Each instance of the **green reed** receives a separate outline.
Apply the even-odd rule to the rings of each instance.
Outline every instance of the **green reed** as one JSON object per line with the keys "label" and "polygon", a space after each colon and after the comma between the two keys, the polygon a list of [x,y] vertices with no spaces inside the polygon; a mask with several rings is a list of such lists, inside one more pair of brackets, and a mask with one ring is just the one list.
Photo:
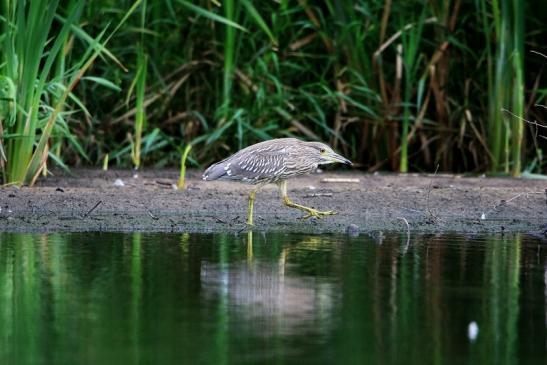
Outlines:
{"label": "green reed", "polygon": [[[55,139],[45,146],[60,153],[49,154],[56,164],[81,160],[101,164],[107,152],[116,164],[139,166],[144,163],[159,166],[180,164],[179,146],[191,143],[196,162],[204,165],[244,146],[265,139],[290,136],[328,142],[369,170],[432,171],[438,163],[442,171],[502,171],[517,175],[537,147],[526,145],[526,131],[519,119],[502,113],[505,108],[524,118],[531,75],[539,70],[524,71],[524,42],[539,44],[541,30],[535,21],[535,31],[524,33],[524,16],[531,17],[532,3],[505,0],[464,2],[448,0],[396,2],[387,0],[268,2],[241,0],[218,1],[148,0],[140,8],[139,20],[126,24],[101,52],[107,61],[93,65],[94,79],[85,79],[60,110],[53,134]],[[55,59],[64,61],[64,71],[49,74],[45,81],[66,86],[76,61],[93,39],[87,34],[100,34],[110,22],[119,22],[133,5],[128,1],[113,2],[103,0],[87,3],[64,36],[66,54]],[[60,38],[61,21],[52,20],[55,25],[41,59],[49,57],[49,47]],[[3,150],[15,151],[7,142],[21,139],[17,133],[4,127]],[[2,60],[0,74],[11,79],[8,63]],[[26,155],[35,148],[36,136],[26,143]],[[11,107],[0,99],[0,111]],[[47,95],[51,89],[45,86],[41,95]],[[120,99],[120,90],[130,97]],[[44,104],[56,98],[41,98]],[[6,176],[12,174],[6,163]],[[0,38],[4,46],[8,37]],[[74,110],[88,111],[77,115]],[[18,84],[17,95],[23,95]],[[15,160],[14,151],[8,159]]]}
{"label": "green reed", "polygon": [[[519,176],[522,169],[522,157],[524,132],[523,121],[525,116],[524,89],[524,5],[522,1],[501,0],[490,3],[484,1],[478,1],[478,7],[483,15],[482,21],[484,34],[487,39],[487,58],[489,112],[489,130],[488,137],[491,160],[490,167],[492,171],[510,173],[514,176]],[[502,111],[509,108],[515,116],[509,116]],[[488,40],[493,35],[496,41],[491,45]],[[486,17],[491,10],[492,20]]]}
{"label": "green reed", "polygon": [[511,1],[512,9],[512,13],[513,33],[511,58],[512,78],[512,88],[513,93],[511,103],[512,108],[517,117],[512,119],[511,123],[512,133],[512,147],[511,151],[512,159],[512,165],[511,174],[514,176],[520,176],[522,168],[522,153],[524,141],[523,138],[524,127],[522,118],[525,117],[524,80],[524,40],[525,36],[524,21],[524,5],[522,1],[516,0]]}
{"label": "green reed", "polygon": [[142,136],[146,123],[146,117],[145,98],[148,61],[148,57],[146,54],[145,46],[144,29],[146,21],[146,15],[147,1],[143,0],[141,7],[140,28],[141,29],[140,40],[137,47],[137,51],[136,74],[134,82],[130,88],[131,91],[134,85],[135,91],[135,112],[134,135],[134,139],[131,144],[131,154],[134,167],[137,169],[141,166],[141,154]]}
{"label": "green reed", "polygon": [[[21,184],[32,181],[44,166],[49,147],[43,143],[40,149],[35,149],[36,138],[43,124],[49,119],[58,117],[59,113],[52,113],[51,109],[41,112],[42,95],[47,93],[51,86],[48,80],[57,56],[62,50],[64,41],[72,25],[78,20],[84,4],[83,0],[77,2],[62,25],[54,42],[49,42],[48,36],[53,25],[58,6],[58,1],[38,0],[28,4],[24,1],[2,1],[3,26],[4,30],[1,50],[1,74],[12,81],[15,86],[14,104],[9,116],[3,124],[3,134],[6,156],[4,182]],[[39,162],[30,166],[31,159]]]}
{"label": "green reed", "polygon": [[415,91],[415,87],[418,73],[420,45],[425,17],[425,11],[422,11],[419,19],[416,24],[401,25],[402,36],[401,39],[401,46],[404,82],[403,90],[403,110],[402,129],[400,146],[401,152],[400,163],[399,168],[400,172],[408,172],[408,148],[409,130],[412,120],[416,118],[416,113],[412,113],[411,108],[413,104],[413,95]]}
{"label": "green reed", "polygon": [[[71,133],[65,118],[70,107],[69,100],[79,107],[84,106],[72,92],[84,75],[104,49],[104,44],[112,36],[104,37],[104,30],[94,39],[77,26],[85,4],[85,1],[74,1],[69,6],[66,17],[62,17],[57,14],[60,6],[57,0],[39,0],[30,2],[6,0],[2,2],[2,21],[4,32],[0,39],[2,44],[0,55],[0,75],[14,85],[15,91],[10,104],[9,115],[2,116],[2,135],[5,152],[3,183],[33,184],[39,175],[45,168],[48,157],[56,158],[49,151],[51,137],[55,132],[60,133],[72,143],[75,149],[83,152],[78,142]],[[64,73],[59,66],[55,67],[65,49],[67,37],[71,32],[80,37],[85,46],[80,55]],[[119,28],[133,10],[133,5],[115,30]]]}

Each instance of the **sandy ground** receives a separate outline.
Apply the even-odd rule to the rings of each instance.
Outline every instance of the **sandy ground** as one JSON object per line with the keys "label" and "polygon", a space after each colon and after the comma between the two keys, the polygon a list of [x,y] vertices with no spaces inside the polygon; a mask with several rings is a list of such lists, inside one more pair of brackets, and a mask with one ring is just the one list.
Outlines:
{"label": "sandy ground", "polygon": [[[335,210],[340,214],[322,219],[299,219],[303,212],[285,207],[281,202],[276,186],[268,186],[258,193],[255,205],[255,231],[278,231],[312,233],[335,233],[353,231],[368,233],[381,231],[418,232],[463,232],[470,233],[493,232],[524,232],[545,236],[547,228],[547,181],[500,178],[475,178],[447,175],[403,175],[323,172],[289,181],[289,195],[296,202],[323,210]],[[172,186],[178,177],[175,170],[153,170],[141,171],[136,178],[133,171],[80,169],[72,171],[72,176],[57,171],[55,175],[42,180],[33,188],[3,187],[0,191],[0,231],[165,231],[188,232],[240,232],[248,229],[245,223],[249,186],[237,183],[201,181],[199,171],[189,171],[186,191],[176,191]],[[355,179],[359,182],[323,182],[330,178]],[[125,186],[115,186],[116,179],[121,179]]]}

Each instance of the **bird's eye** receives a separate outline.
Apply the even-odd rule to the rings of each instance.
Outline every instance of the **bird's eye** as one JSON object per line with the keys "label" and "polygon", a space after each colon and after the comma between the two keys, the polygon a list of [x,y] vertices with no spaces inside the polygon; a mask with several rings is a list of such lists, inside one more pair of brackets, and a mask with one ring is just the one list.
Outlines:
{"label": "bird's eye", "polygon": [[321,154],[323,154],[327,151],[323,148],[321,148],[320,151]]}

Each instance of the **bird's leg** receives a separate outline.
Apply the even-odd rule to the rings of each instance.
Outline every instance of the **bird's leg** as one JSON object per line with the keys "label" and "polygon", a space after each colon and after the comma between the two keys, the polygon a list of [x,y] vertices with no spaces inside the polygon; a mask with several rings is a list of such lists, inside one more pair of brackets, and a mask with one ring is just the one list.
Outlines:
{"label": "bird's leg", "polygon": [[334,211],[321,211],[308,207],[295,203],[291,201],[287,194],[287,181],[283,181],[278,184],[281,195],[283,202],[286,206],[298,209],[303,211],[307,213],[307,215],[301,218],[306,219],[312,217],[321,218],[324,216],[338,214]]}
{"label": "bird's leg", "polygon": [[248,206],[248,212],[247,223],[249,226],[253,226],[253,217],[254,203],[256,195],[259,189],[260,189],[265,185],[262,183],[257,186],[257,187],[250,191],[249,195]]}

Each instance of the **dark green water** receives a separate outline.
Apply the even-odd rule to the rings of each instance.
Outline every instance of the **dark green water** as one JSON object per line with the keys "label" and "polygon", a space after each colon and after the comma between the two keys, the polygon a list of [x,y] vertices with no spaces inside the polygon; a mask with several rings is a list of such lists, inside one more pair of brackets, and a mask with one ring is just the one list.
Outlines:
{"label": "dark green water", "polygon": [[[247,244],[247,235],[135,234],[0,234],[0,364],[202,364],[317,363],[334,364],[546,364],[547,245],[535,239],[517,235],[505,237],[415,236],[407,251],[405,237],[387,236],[380,241],[365,237],[255,234],[252,245]],[[477,335],[469,334],[476,323]]]}

